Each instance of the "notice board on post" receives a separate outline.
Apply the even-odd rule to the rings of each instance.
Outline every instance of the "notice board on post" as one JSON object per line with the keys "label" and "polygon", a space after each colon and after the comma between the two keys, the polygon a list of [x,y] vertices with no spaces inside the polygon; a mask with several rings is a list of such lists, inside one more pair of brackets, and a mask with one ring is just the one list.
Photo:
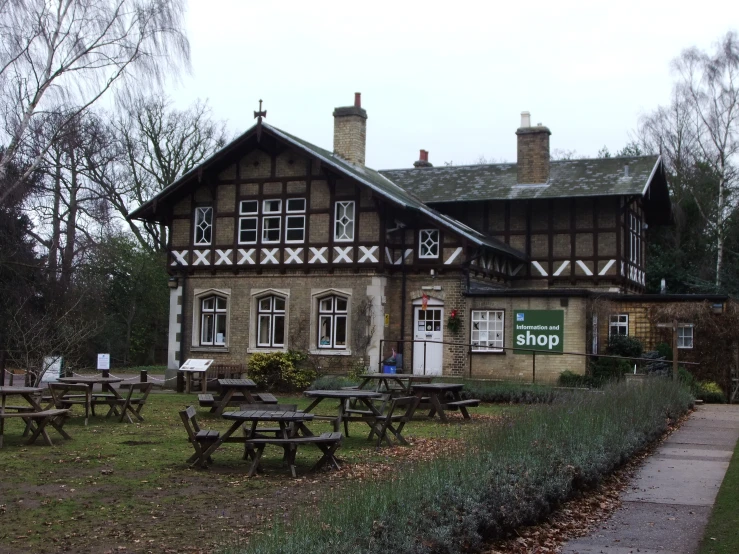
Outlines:
{"label": "notice board on post", "polygon": [[514,331],[513,342],[514,348],[522,350],[515,350],[515,354],[527,354],[531,351],[556,354],[564,352],[564,310],[515,310],[513,326]]}

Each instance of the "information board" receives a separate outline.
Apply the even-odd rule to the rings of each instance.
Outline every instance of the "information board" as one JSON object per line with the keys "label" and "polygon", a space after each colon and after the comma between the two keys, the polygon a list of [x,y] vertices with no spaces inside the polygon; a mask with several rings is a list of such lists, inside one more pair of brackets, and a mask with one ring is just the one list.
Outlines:
{"label": "information board", "polygon": [[180,368],[180,371],[199,372],[205,372],[215,360],[211,359],[187,359]]}
{"label": "information board", "polygon": [[43,365],[44,371],[41,378],[41,382],[44,383],[57,381],[61,376],[63,359],[59,356],[48,356],[44,358]]}
{"label": "information board", "polygon": [[564,310],[515,310],[513,326],[514,330],[513,344],[514,348],[523,350],[515,350],[516,354],[527,354],[532,350],[545,353],[562,353],[564,340]]}
{"label": "information board", "polygon": [[110,370],[110,353],[98,353],[97,358],[97,370]]}

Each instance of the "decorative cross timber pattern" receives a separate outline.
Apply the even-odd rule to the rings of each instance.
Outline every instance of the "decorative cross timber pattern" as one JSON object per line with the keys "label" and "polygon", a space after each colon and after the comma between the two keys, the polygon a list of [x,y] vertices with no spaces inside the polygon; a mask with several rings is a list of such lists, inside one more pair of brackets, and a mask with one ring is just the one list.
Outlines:
{"label": "decorative cross timber pattern", "polygon": [[558,269],[557,268],[553,274],[553,276],[560,276],[569,265],[571,261],[567,260],[563,262],[562,263]]}
{"label": "decorative cross timber pattern", "polygon": [[363,263],[367,262],[372,263],[377,263],[378,261],[377,256],[376,258],[375,253],[378,249],[378,246],[367,247],[363,246],[359,246],[361,258],[359,259],[359,263]]}
{"label": "decorative cross timber pattern", "polygon": [[353,246],[343,247],[334,246],[335,254],[334,263],[338,263],[343,262],[352,263],[351,255],[353,251]]}
{"label": "decorative cross timber pattern", "polygon": [[262,248],[261,251],[264,256],[264,258],[261,263],[266,264],[272,263],[273,264],[279,264],[277,257],[279,254],[279,248],[271,248],[273,249]]}
{"label": "decorative cross timber pattern", "polygon": [[303,260],[300,257],[303,251],[303,248],[286,248],[285,251],[287,258],[285,261],[285,264],[292,264],[290,263],[302,264]]}
{"label": "decorative cross timber pattern", "polygon": [[387,259],[391,265],[401,265],[403,259],[406,259],[412,254],[413,250],[411,249],[406,249],[404,255],[402,255],[395,260],[393,260],[392,255],[390,249],[386,246],[386,253]]}
{"label": "decorative cross timber pattern", "polygon": [[615,264],[616,261],[617,260],[613,259],[608,261],[604,267],[600,270],[598,274],[599,276],[603,276],[607,274],[611,267]]}
{"label": "decorative cross timber pattern", "polygon": [[188,262],[186,257],[189,251],[188,250],[176,251],[172,250],[171,252],[174,259],[171,264],[173,266],[180,265],[187,266]]}
{"label": "decorative cross timber pattern", "polygon": [[233,265],[230,257],[232,253],[232,249],[223,250],[217,249],[215,251],[218,256],[218,260],[215,263],[215,265]]}
{"label": "decorative cross timber pattern", "polygon": [[246,264],[251,265],[256,265],[253,257],[256,251],[254,248],[246,250],[247,249],[239,249],[239,253],[240,257],[237,265],[242,265]]}
{"label": "decorative cross timber pattern", "polygon": [[593,275],[593,271],[586,265],[586,263],[581,260],[577,260],[576,263],[584,273],[588,276],[592,276]]}
{"label": "decorative cross timber pattern", "polygon": [[198,265],[202,265],[209,266],[210,262],[207,258],[210,254],[210,249],[202,250],[203,251],[195,250],[194,249],[193,253],[196,257],[192,265],[194,266]]}
{"label": "decorative cross timber pattern", "polygon": [[532,261],[531,263],[534,268],[538,271],[541,276],[548,276],[548,272],[544,269],[540,263],[536,261]]}
{"label": "decorative cross timber pattern", "polygon": [[308,261],[309,264],[320,263],[327,263],[326,255],[327,253],[327,247],[322,247],[318,248],[314,247],[310,247],[310,253],[311,257]]}
{"label": "decorative cross timber pattern", "polygon": [[461,253],[463,249],[462,247],[459,247],[455,249],[455,250],[444,263],[446,265],[451,265],[457,258]]}

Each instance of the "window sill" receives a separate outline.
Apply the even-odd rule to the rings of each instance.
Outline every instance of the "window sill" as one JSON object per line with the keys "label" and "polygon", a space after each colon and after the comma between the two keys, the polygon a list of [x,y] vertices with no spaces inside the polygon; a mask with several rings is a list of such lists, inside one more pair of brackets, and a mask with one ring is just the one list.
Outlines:
{"label": "window sill", "polygon": [[191,352],[211,352],[228,353],[230,349],[226,346],[221,347],[203,346],[192,346],[190,349]]}
{"label": "window sill", "polygon": [[284,347],[248,347],[246,352],[250,354],[259,353],[288,352],[288,348]]}
{"label": "window sill", "polygon": [[351,350],[341,349],[343,350],[333,349],[311,349],[310,352],[311,355],[339,356],[351,356],[352,354]]}
{"label": "window sill", "polygon": [[473,350],[472,349],[471,354],[475,355],[479,354],[488,355],[506,355],[506,351],[504,350]]}

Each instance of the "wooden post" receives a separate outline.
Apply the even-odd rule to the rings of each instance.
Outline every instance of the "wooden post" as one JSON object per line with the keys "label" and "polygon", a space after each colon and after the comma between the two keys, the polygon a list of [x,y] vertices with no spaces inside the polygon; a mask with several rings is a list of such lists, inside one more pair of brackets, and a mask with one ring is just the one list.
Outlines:
{"label": "wooden post", "polygon": [[147,370],[140,370],[140,382],[144,383],[148,381],[148,375]]}
{"label": "wooden post", "polygon": [[673,320],[672,325],[673,332],[673,336],[672,340],[673,342],[673,380],[678,380],[678,329],[677,320]]}
{"label": "wooden post", "polygon": [[102,377],[104,378],[108,378],[110,377],[109,370],[102,370]]}
{"label": "wooden post", "polygon": [[535,384],[536,382],[536,351],[532,349],[532,383]]}

